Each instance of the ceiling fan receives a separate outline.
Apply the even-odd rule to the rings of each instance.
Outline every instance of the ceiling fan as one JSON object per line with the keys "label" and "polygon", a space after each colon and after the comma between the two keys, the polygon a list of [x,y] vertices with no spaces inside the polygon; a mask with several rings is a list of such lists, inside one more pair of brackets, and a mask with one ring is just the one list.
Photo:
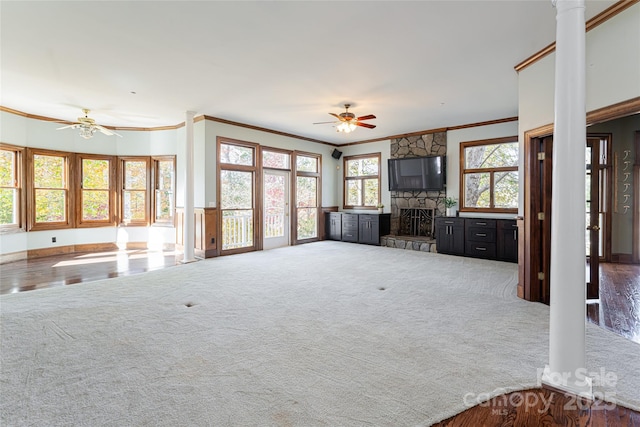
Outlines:
{"label": "ceiling fan", "polygon": [[321,122],[313,123],[316,124],[339,123],[338,124],[335,129],[339,132],[349,133],[356,129],[357,126],[372,129],[377,126],[368,123],[364,123],[363,120],[369,120],[377,118],[373,114],[362,116],[356,118],[354,114],[349,112],[348,110],[351,105],[349,104],[344,104],[345,108],[345,112],[338,114],[332,113],[328,113],[337,118],[337,121]]}
{"label": "ceiling fan", "polygon": [[68,129],[66,128],[76,129],[80,129],[80,136],[86,139],[90,139],[96,131],[99,131],[106,135],[110,136],[115,135],[119,137],[122,136],[113,131],[95,123],[95,120],[87,116],[91,110],[87,109],[81,109],[85,115],[84,117],[78,117],[78,122],[76,123],[58,128],[57,130]]}

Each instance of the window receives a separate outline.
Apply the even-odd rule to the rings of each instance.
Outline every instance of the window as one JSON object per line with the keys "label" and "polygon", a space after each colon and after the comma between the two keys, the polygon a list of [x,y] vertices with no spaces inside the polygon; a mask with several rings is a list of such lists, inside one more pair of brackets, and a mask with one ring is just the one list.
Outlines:
{"label": "window", "polygon": [[497,139],[466,142],[461,143],[461,184],[460,189],[461,211],[494,212],[517,212],[518,204],[518,190],[519,184],[518,161],[519,150],[517,136]]}
{"label": "window", "polygon": [[320,156],[314,154],[296,153],[296,220],[297,240],[301,241],[313,239],[317,239],[318,235],[318,217],[320,188]]}
{"label": "window", "polygon": [[123,224],[130,225],[148,225],[149,190],[150,172],[149,174],[150,159],[146,157],[120,157],[120,178],[122,183],[120,220]]}
{"label": "window", "polygon": [[20,148],[0,144],[0,230],[9,230],[21,228],[23,223],[22,218],[22,168],[23,150]]}
{"label": "window", "polygon": [[107,156],[97,156],[80,154],[78,156],[78,169],[80,173],[78,195],[79,205],[77,223],[79,227],[86,226],[114,225],[114,191],[115,187],[114,180],[115,176],[113,172],[115,170],[113,157]]}
{"label": "window", "polygon": [[153,215],[154,223],[163,223],[173,225],[175,208],[175,157],[153,157],[153,163],[155,188],[154,195],[154,213]]}
{"label": "window", "polygon": [[29,175],[31,179],[29,190],[28,210],[29,214],[29,230],[36,230],[68,227],[72,225],[69,215],[70,209],[69,193],[70,189],[70,162],[72,154],[52,151],[33,149],[28,149],[27,152],[30,171]]}
{"label": "window", "polygon": [[344,208],[376,208],[380,201],[380,153],[355,156],[344,156]]}
{"label": "window", "polygon": [[218,151],[219,155],[218,160],[219,165],[218,172],[218,202],[220,209],[220,215],[222,235],[221,245],[223,253],[247,252],[256,248],[256,208],[256,174],[258,169],[256,163],[257,144],[241,141],[223,140],[219,138]]}

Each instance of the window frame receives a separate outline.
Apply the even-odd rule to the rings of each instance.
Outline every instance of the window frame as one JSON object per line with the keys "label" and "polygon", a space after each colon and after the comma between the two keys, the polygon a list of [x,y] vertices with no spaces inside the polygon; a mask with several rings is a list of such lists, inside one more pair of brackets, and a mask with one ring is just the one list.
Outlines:
{"label": "window frame", "polygon": [[[293,240],[294,244],[301,244],[320,240],[321,224],[320,226],[321,216],[322,184],[322,155],[315,153],[299,151],[294,151],[291,158],[292,168],[294,172],[292,175],[292,183],[295,213],[291,222]],[[298,177],[312,177],[316,179],[316,237],[301,239],[298,238],[298,188],[297,181]],[[316,159],[316,172],[302,171],[298,170],[297,161],[298,157],[307,157]],[[304,209],[309,209],[305,207]]]}
{"label": "window frame", "polygon": [[[262,163],[261,146],[256,143],[217,136],[216,163],[216,205],[218,209],[219,251],[220,255],[227,255],[254,251],[261,247],[262,217],[262,208],[261,204],[262,196],[262,183],[261,179],[262,171]],[[223,235],[224,219],[222,203],[222,170],[238,172],[246,172],[252,174],[252,197],[253,245],[243,247],[223,249],[224,241]],[[247,165],[223,162],[221,160],[221,145],[230,145],[252,149],[252,165]]]}
{"label": "window frame", "polygon": [[[161,226],[175,226],[176,198],[176,156],[172,155],[168,156],[151,156],[151,172],[153,183],[153,190],[151,196],[151,212],[150,216],[152,225]],[[172,204],[173,208],[171,211],[171,215],[169,219],[157,219],[157,193],[160,180],[159,177],[159,170],[158,163],[161,162],[173,162],[173,176],[172,183],[173,187]]]}
{"label": "window frame", "polygon": [[[116,172],[116,157],[107,155],[92,154],[76,153],[77,171],[77,186],[75,189],[76,198],[78,206],[76,210],[76,227],[79,228],[93,227],[116,226],[116,201],[117,197]],[[109,161],[109,219],[105,220],[83,220],[83,191],[83,161],[84,159],[97,160],[105,160]]]}
{"label": "window frame", "polygon": [[[495,173],[506,172],[517,172],[520,179],[519,162],[519,158],[516,166],[484,168],[466,168],[465,148],[487,145],[493,145],[514,143],[518,143],[518,136],[505,137],[482,140],[461,142],[460,144],[459,163],[459,208],[460,212],[504,213],[518,213],[518,207],[512,208],[496,208],[494,195],[495,191],[495,181],[494,179]],[[466,182],[465,178],[467,174],[472,174],[475,173],[489,173],[490,177],[489,194],[490,204],[489,208],[468,207],[465,200],[466,188]]]}
{"label": "window frame", "polygon": [[0,234],[13,233],[11,232],[25,231],[26,219],[26,201],[24,185],[25,179],[26,148],[3,143],[0,143],[0,150],[13,152],[14,156],[14,165],[13,186],[5,187],[0,188],[13,189],[17,192],[16,222],[11,224],[0,224]]}
{"label": "window frame", "polygon": [[[53,150],[34,148],[27,148],[27,195],[27,231],[35,231],[59,229],[73,228],[75,225],[74,216],[70,213],[74,211],[75,203],[71,196],[75,187],[74,160],[74,153]],[[36,222],[36,213],[37,207],[35,197],[37,188],[35,186],[35,172],[34,157],[36,155],[56,157],[62,157],[64,160],[64,168],[65,180],[63,190],[65,194],[65,221],[51,222]]]}
{"label": "window frame", "polygon": [[[373,153],[350,156],[343,156],[343,209],[373,210],[377,210],[377,206],[381,203],[381,152]],[[378,175],[362,175],[351,177],[348,176],[347,171],[348,171],[347,164],[349,161],[362,159],[367,158],[377,158],[378,162]],[[378,183],[378,189],[377,202],[375,206],[368,206],[364,205],[364,179],[377,179]],[[347,204],[348,196],[348,190],[347,186],[349,181],[360,181],[362,190],[360,204],[358,205],[351,205]]]}
{"label": "window frame", "polygon": [[[152,179],[151,168],[151,158],[148,156],[122,156],[118,158],[118,201],[119,205],[118,214],[118,221],[120,225],[127,226],[150,226],[151,204],[151,183]],[[145,162],[146,177],[145,196],[145,216],[144,220],[137,220],[125,221],[124,210],[125,206],[124,199],[126,191],[133,191],[125,189],[125,177],[126,169],[125,164],[128,162]]]}

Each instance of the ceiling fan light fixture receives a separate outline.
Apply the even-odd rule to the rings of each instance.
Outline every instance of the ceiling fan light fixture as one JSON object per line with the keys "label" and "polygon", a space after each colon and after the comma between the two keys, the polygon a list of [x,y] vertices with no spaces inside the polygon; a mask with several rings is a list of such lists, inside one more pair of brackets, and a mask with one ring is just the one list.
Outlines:
{"label": "ceiling fan light fixture", "polygon": [[82,138],[87,139],[88,139],[92,138],[96,130],[94,127],[90,126],[82,126],[81,125],[79,134]]}
{"label": "ceiling fan light fixture", "polygon": [[342,122],[336,127],[337,131],[337,132],[348,133],[352,132],[356,129],[356,125],[354,123],[350,122]]}

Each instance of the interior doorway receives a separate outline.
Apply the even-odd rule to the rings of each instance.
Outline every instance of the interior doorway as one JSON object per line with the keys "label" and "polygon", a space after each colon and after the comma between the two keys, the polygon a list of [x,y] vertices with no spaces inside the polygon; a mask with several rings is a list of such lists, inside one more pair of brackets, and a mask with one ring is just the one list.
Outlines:
{"label": "interior doorway", "polygon": [[[522,295],[524,299],[549,304],[549,280],[551,245],[551,205],[552,183],[553,125],[548,125],[525,133],[524,148],[524,201],[523,236],[526,243],[523,248],[519,264]],[[609,134],[595,132],[614,120],[630,117],[638,117],[637,112],[640,105],[640,98],[639,98],[587,114],[587,124],[599,124],[588,129],[589,134],[585,146],[585,170],[588,186],[584,189],[588,199],[585,207],[586,223],[585,240],[588,251],[585,255],[585,265],[587,269],[587,297],[596,301],[599,296],[599,281],[598,262],[618,261],[618,254],[612,252],[612,212],[615,204],[612,199],[614,188],[613,158],[615,149],[612,149],[613,137]],[[627,237],[632,237],[634,249],[640,239],[639,233],[634,225],[634,230],[626,233]],[[640,205],[636,202],[630,215],[639,216]]]}

